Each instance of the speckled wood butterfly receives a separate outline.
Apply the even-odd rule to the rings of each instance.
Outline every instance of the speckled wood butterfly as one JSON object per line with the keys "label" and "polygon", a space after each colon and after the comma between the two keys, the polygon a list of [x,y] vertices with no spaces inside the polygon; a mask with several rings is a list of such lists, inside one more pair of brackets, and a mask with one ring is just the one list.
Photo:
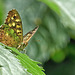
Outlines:
{"label": "speckled wood butterfly", "polygon": [[27,46],[28,42],[35,33],[37,31],[38,27],[38,26],[33,29],[33,30],[29,32],[25,35],[23,37],[22,23],[21,19],[18,12],[17,13],[16,9],[14,9],[10,11],[9,12],[4,24],[2,26],[1,24],[0,31],[0,42],[4,43],[6,45],[11,47],[15,47],[20,50],[22,50]]}

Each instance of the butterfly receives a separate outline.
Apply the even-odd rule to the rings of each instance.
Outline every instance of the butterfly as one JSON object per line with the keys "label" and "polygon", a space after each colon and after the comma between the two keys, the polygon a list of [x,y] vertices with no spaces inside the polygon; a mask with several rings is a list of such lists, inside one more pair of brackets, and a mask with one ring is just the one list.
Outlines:
{"label": "butterfly", "polygon": [[39,26],[36,27],[32,30],[28,32],[28,33],[23,36],[22,22],[19,14],[16,9],[13,9],[10,11],[9,12],[4,24],[0,26],[0,42],[1,42],[6,45],[8,46],[17,48],[18,50],[22,50],[27,46],[28,42],[35,33],[37,30]]}

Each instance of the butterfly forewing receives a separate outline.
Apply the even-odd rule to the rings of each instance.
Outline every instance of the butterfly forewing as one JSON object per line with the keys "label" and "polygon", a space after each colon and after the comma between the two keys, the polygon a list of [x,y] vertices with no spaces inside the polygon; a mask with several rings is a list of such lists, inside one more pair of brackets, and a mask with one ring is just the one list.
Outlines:
{"label": "butterfly forewing", "polygon": [[5,21],[5,24],[9,25],[10,28],[14,30],[17,35],[20,39],[20,42],[24,41],[23,40],[23,35],[22,26],[22,22],[18,12],[14,9],[10,11],[9,11],[8,15]]}

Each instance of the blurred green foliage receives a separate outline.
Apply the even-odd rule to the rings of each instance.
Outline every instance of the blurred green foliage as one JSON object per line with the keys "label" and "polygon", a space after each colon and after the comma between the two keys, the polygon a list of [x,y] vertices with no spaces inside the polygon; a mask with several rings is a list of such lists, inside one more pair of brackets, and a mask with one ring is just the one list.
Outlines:
{"label": "blurred green foliage", "polygon": [[[67,61],[66,59],[68,58],[73,60],[74,61],[75,59],[75,46],[74,48],[75,43],[74,38],[75,40],[75,3],[74,5],[75,1],[73,0],[74,1],[68,0],[70,1],[64,0],[58,0],[60,1],[56,0],[57,1],[53,0],[23,0],[25,1],[17,0],[0,0],[0,24],[4,22],[3,20],[4,20],[6,15],[8,11],[14,8],[18,11],[21,17],[23,24],[23,35],[27,33],[27,32],[31,30],[37,25],[39,25],[39,28],[35,35],[33,36],[28,45],[26,48],[27,52],[27,55],[31,58],[35,60],[39,61],[43,63],[47,62],[49,59],[55,62],[55,63],[60,63],[66,65],[65,61],[70,62],[69,60]],[[53,69],[51,70],[48,65],[45,67],[48,67],[47,69],[49,69],[51,71],[47,71],[47,72],[51,72],[50,74],[48,73],[46,74],[53,75],[61,75],[61,74],[64,75],[68,74],[69,75],[74,75],[74,73],[72,74],[71,72],[70,74],[66,71],[62,74],[62,73],[59,69],[63,71],[60,67],[61,66],[60,64],[56,64],[57,66],[58,67],[55,69]],[[51,68],[53,68],[51,67],[55,68],[56,66],[53,65],[51,66],[51,64],[50,63]],[[68,67],[72,64],[68,64],[68,66],[66,66],[67,68]],[[73,64],[74,66],[75,62],[73,62],[72,66]],[[55,72],[61,72],[59,74]],[[64,68],[66,67],[64,66],[62,67]],[[54,70],[55,70],[57,71],[54,72]],[[68,69],[64,69],[66,70],[67,70]]]}
{"label": "blurred green foliage", "polygon": [[0,26],[3,22],[4,12],[5,11],[4,6],[4,4],[2,0],[0,0]]}

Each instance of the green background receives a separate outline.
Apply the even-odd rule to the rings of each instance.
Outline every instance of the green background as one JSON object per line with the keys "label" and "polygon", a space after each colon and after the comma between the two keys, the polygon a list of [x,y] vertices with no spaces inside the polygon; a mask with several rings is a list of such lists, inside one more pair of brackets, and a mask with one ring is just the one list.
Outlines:
{"label": "green background", "polygon": [[27,52],[27,54],[31,59],[42,62],[43,63],[42,67],[43,66],[47,75],[75,75],[75,1],[73,0],[41,0],[0,0],[0,25],[4,24],[4,22],[6,18],[8,11],[13,10],[11,9],[16,9],[19,13],[21,17],[23,26],[23,35],[24,35],[31,30],[36,26],[39,25],[39,29],[29,42],[27,47],[25,48]]}

